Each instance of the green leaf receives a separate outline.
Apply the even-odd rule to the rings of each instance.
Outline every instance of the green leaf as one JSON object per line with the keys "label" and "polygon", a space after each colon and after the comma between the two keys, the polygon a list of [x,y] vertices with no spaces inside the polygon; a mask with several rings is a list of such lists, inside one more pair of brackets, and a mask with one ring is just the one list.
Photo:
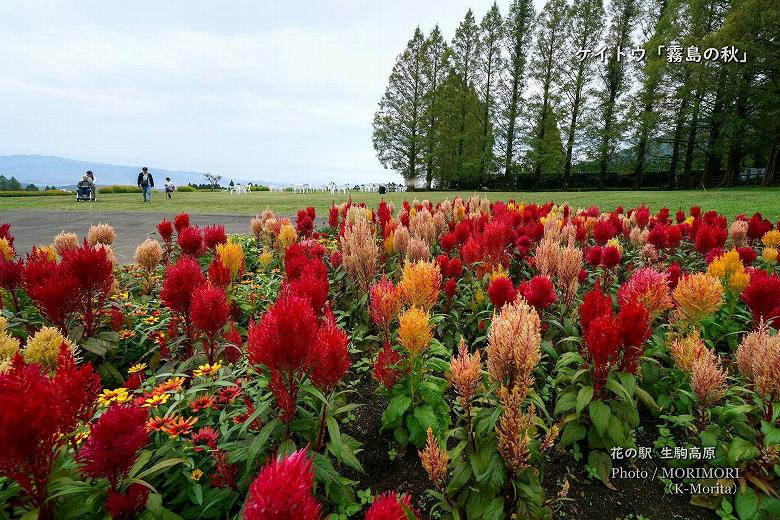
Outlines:
{"label": "green leaf", "polygon": [[771,425],[766,421],[762,421],[762,425],[761,430],[765,436],[764,440],[764,444],[768,446],[774,444],[780,444],[780,428],[775,427]]}
{"label": "green leaf", "polygon": [[575,408],[577,400],[577,395],[574,391],[570,391],[562,394],[558,397],[554,411],[554,415],[559,415],[567,411]]}
{"label": "green leaf", "polygon": [[501,520],[505,518],[504,511],[504,497],[495,497],[484,510],[482,517],[483,520]]}
{"label": "green leaf", "polygon": [[419,426],[426,434],[429,427],[433,430],[434,434],[437,434],[439,429],[436,415],[432,407],[426,404],[415,408],[413,412],[414,417],[417,419]]}
{"label": "green leaf", "polygon": [[134,480],[142,480],[147,478],[153,476],[160,471],[166,468],[171,467],[177,464],[186,462],[184,458],[172,458],[168,459],[165,459],[159,462],[150,468],[140,473],[136,476]]}
{"label": "green leaf", "polygon": [[409,442],[409,432],[403,427],[399,427],[394,429],[394,439],[401,447],[406,448]]}
{"label": "green leaf", "polygon": [[633,396],[637,387],[636,380],[635,376],[628,372],[622,372],[617,375],[622,385],[626,390],[629,396]]}
{"label": "green leaf", "polygon": [[635,389],[635,394],[642,405],[650,411],[656,413],[660,412],[661,409],[650,394],[643,389],[637,386]]}
{"label": "green leaf", "polygon": [[411,398],[405,395],[401,395],[394,397],[390,400],[386,409],[383,414],[382,419],[383,426],[387,426],[388,427],[397,423],[403,416],[409,408],[411,404]]}
{"label": "green leaf", "polygon": [[738,462],[752,460],[760,455],[760,450],[755,446],[746,440],[740,437],[735,437],[730,445],[728,449],[728,459],[731,465],[736,465]]}
{"label": "green leaf", "polygon": [[326,420],[329,437],[331,442],[329,447],[335,456],[339,459],[341,459],[342,453],[342,446],[341,435],[339,427],[336,421],[332,416],[328,416]]}
{"label": "green leaf", "polygon": [[97,366],[97,371],[104,385],[109,388],[116,388],[124,384],[124,379],[121,374],[111,362],[104,362]]}
{"label": "green leaf", "polygon": [[631,397],[625,387],[624,387],[616,380],[611,378],[606,381],[605,387],[610,390],[620,398],[630,402]]}
{"label": "green leaf", "polygon": [[564,428],[561,438],[561,442],[563,446],[567,446],[584,438],[587,434],[587,430],[584,425],[578,422],[569,422]]}
{"label": "green leaf", "polygon": [[609,424],[611,413],[609,406],[608,406],[600,400],[595,400],[590,402],[589,407],[589,413],[591,420],[599,435],[602,438]]}
{"label": "green leaf", "polygon": [[734,501],[735,510],[740,520],[753,520],[758,515],[759,507],[759,500],[755,490],[746,486],[745,491],[736,495]]}
{"label": "green leaf", "polygon": [[609,477],[612,465],[610,456],[605,452],[597,450],[591,450],[588,455],[588,465],[592,467],[596,470],[596,474],[603,483],[609,486]]}
{"label": "green leaf", "polygon": [[593,396],[594,390],[592,386],[583,386],[579,391],[576,400],[576,413],[578,418],[583,409],[590,403]]}

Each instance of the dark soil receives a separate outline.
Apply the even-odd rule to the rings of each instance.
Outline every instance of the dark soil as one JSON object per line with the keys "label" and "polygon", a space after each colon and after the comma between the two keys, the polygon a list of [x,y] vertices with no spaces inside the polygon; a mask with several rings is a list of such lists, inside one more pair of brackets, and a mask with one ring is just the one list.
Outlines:
{"label": "dark soil", "polygon": [[[544,486],[549,499],[561,495],[564,484],[569,485],[564,497],[553,504],[554,519],[623,519],[633,514],[633,520],[643,517],[650,520],[663,519],[707,520],[719,518],[714,512],[691,504],[689,495],[665,494],[663,483],[656,479],[625,479],[611,481],[617,490],[611,490],[599,481],[589,477],[585,469],[585,460],[575,461],[570,452],[554,449],[545,467]],[[354,411],[355,420],[343,428],[344,432],[363,442],[363,451],[357,455],[365,470],[365,474],[345,472],[345,476],[358,481],[357,489],[370,488],[374,496],[393,490],[411,495],[413,505],[419,509],[423,519],[428,519],[433,500],[424,492],[431,486],[421,465],[416,451],[413,447],[391,460],[388,452],[395,444],[390,433],[379,433],[382,413],[386,404],[384,399],[375,395],[376,382],[366,373],[354,387],[354,400],[364,405]],[[636,442],[640,446],[652,446],[656,429],[652,418],[643,418],[643,427]],[[655,468],[664,464],[661,459],[636,460],[636,468],[647,471],[652,475]]]}

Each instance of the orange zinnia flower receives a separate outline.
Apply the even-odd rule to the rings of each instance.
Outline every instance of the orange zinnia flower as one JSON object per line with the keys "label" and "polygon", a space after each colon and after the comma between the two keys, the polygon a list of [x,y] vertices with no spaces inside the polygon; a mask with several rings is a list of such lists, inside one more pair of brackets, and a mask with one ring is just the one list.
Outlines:
{"label": "orange zinnia flower", "polygon": [[145,428],[146,426],[147,431],[164,431],[171,423],[172,418],[168,417],[161,417],[152,417],[146,421]]}
{"label": "orange zinnia flower", "polygon": [[174,391],[178,390],[183,386],[185,379],[182,377],[175,377],[168,379],[153,389],[152,395],[158,395],[164,393],[168,391]]}
{"label": "orange zinnia flower", "polygon": [[172,437],[177,437],[181,435],[186,435],[190,433],[193,426],[197,423],[198,419],[197,417],[191,417],[187,420],[180,416],[172,416],[169,424],[162,429]]}

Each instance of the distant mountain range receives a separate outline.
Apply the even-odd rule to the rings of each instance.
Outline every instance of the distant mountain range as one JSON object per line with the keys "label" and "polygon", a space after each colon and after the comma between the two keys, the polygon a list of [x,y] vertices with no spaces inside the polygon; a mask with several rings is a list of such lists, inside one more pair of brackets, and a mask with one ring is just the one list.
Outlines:
{"label": "distant mountain range", "polygon": [[[138,173],[142,165],[135,166],[108,164],[76,160],[55,156],[31,155],[12,155],[8,156],[0,156],[0,174],[7,178],[14,177],[24,186],[31,183],[39,186],[52,185],[59,187],[74,185],[88,169],[93,171],[98,185],[135,184]],[[167,170],[155,168],[153,164],[147,164],[156,181],[161,184],[165,177],[170,177],[176,185],[184,185],[190,183],[200,184],[206,182],[201,172]],[[223,175],[222,185],[227,184],[231,180],[242,183],[250,182],[266,185],[277,185],[266,181],[248,181],[244,179],[233,178]]]}

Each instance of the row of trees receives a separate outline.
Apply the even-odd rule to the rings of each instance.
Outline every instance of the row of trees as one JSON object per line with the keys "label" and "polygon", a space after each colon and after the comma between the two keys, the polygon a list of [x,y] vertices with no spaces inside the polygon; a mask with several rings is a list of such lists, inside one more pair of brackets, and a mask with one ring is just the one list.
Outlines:
{"label": "row of trees", "polygon": [[[4,175],[0,175],[0,191],[41,191],[37,186],[33,184],[29,184],[23,188],[20,182],[13,176],[10,177],[10,179],[5,177]],[[46,186],[44,190],[46,191],[50,190],[54,190],[57,188],[53,186],[52,187]]]}
{"label": "row of trees", "polygon": [[[771,183],[776,169],[780,134],[780,95],[776,70],[780,61],[780,8],[775,0],[612,0],[605,9],[602,0],[549,0],[537,14],[531,0],[513,0],[504,16],[495,3],[478,23],[470,9],[448,43],[436,25],[427,36],[418,28],[396,61],[374,119],[374,144],[380,163],[401,173],[405,179],[443,188],[537,188],[552,184],[567,188],[574,176],[587,172],[601,189],[619,174],[638,190],[649,171],[664,171],[669,184],[676,187],[718,183],[734,185],[743,166],[766,167],[765,183]],[[748,56],[744,63],[721,59],[732,46]],[[717,49],[719,59],[695,59],[694,49]],[[679,62],[669,56],[669,47],[683,53]],[[631,50],[644,53],[643,59],[633,59]],[[592,50],[584,60],[580,49]]]}

